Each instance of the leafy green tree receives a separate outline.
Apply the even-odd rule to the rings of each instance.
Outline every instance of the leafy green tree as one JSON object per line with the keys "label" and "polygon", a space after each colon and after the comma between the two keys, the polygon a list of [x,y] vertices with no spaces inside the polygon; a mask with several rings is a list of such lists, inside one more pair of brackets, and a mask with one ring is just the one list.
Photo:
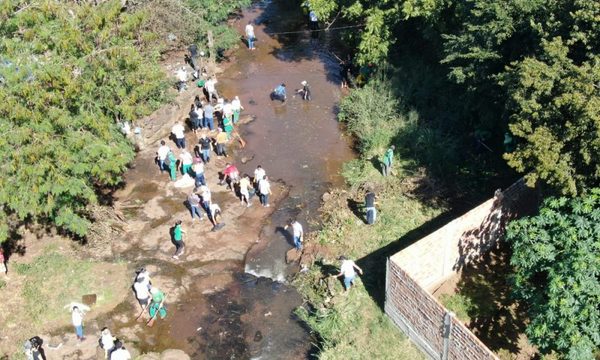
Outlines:
{"label": "leafy green tree", "polygon": [[[250,5],[250,0],[150,0],[137,2],[132,8],[143,12],[149,19],[145,23],[145,29],[147,30],[146,47],[150,48],[173,49],[182,49],[195,42],[207,55],[209,50],[208,41],[208,32],[212,32],[214,40],[214,48],[215,54],[228,49],[240,43],[240,34],[226,23],[227,19],[241,8]],[[166,40],[175,35],[176,39],[172,41]]]}
{"label": "leafy green tree", "polygon": [[526,330],[529,340],[540,348],[543,353],[558,352],[563,359],[576,360],[592,359],[594,351],[600,344],[600,189],[593,189],[587,196],[570,199],[565,197],[559,198],[550,198],[545,201],[538,215],[513,221],[507,228],[507,238],[512,244],[513,253],[510,264],[515,267],[514,284],[514,294],[527,304],[531,321]]}
{"label": "leafy green tree", "polygon": [[521,172],[527,172],[526,177],[532,186],[539,178],[564,194],[573,195],[600,183],[600,99],[598,85],[600,81],[600,57],[577,65],[569,56],[569,49],[559,37],[549,42],[544,41],[544,54],[536,58],[527,58],[511,66],[502,78],[510,97],[507,106],[512,134],[521,139],[515,151],[504,155],[509,165]]}
{"label": "leafy green tree", "polygon": [[167,85],[164,74],[158,65],[157,53],[140,51],[140,41],[145,35],[143,28],[145,17],[142,12],[128,13],[122,11],[120,1],[109,1],[96,6],[67,2],[45,1],[31,3],[19,0],[8,0],[0,5],[0,100],[0,151],[2,162],[0,176],[0,241],[5,240],[8,232],[7,222],[12,219],[24,222],[36,221],[49,222],[73,234],[84,236],[90,224],[86,206],[97,202],[97,190],[117,184],[134,156],[133,146],[121,133],[118,121],[132,121],[154,110],[167,99]]}

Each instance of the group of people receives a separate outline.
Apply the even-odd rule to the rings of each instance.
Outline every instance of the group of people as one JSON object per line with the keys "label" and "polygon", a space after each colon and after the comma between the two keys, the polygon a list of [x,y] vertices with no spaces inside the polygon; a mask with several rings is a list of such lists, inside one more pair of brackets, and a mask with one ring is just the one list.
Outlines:
{"label": "group of people", "polygon": [[[177,180],[177,171],[194,179],[194,188],[186,198],[193,221],[196,217],[202,222],[205,212],[213,227],[213,232],[222,227],[220,206],[212,201],[212,196],[205,174],[205,166],[210,162],[213,151],[218,157],[228,157],[227,145],[234,137],[234,125],[239,122],[241,111],[245,109],[237,95],[230,101],[220,97],[216,87],[217,81],[214,76],[205,80],[199,79],[198,84],[204,91],[205,101],[197,95],[190,107],[189,116],[190,129],[196,135],[200,134],[198,142],[191,151],[187,148],[184,123],[178,120],[171,129],[172,138],[179,153],[178,158],[165,141],[161,140],[155,159],[161,173],[168,170],[171,181]],[[241,206],[252,207],[252,198],[257,194],[262,207],[269,207],[269,197],[272,193],[269,179],[261,165],[257,165],[252,177],[247,174],[241,175],[235,164],[227,163],[221,174],[220,185],[226,185],[239,198]],[[166,295],[151,283],[150,274],[144,267],[137,271],[132,287],[141,309],[136,321],[146,321],[146,326],[152,326],[158,316],[163,319],[167,316]],[[106,327],[101,330],[98,344],[104,351],[105,358],[109,360],[131,360],[131,355],[120,340],[113,336],[110,330]],[[72,303],[66,306],[71,310],[72,323],[78,340],[85,341],[83,322],[86,312],[90,310],[85,304]],[[343,276],[344,287],[346,291],[353,285],[357,270],[362,275],[362,269],[351,260],[341,255],[340,271],[335,277]],[[24,348],[28,360],[46,360],[42,338],[35,336],[25,342]],[[171,230],[172,239],[176,248],[173,258],[178,260],[185,250],[184,233],[181,220],[177,220]],[[290,228],[294,246],[299,251],[303,249],[304,231],[301,223],[293,219],[289,219],[284,229]],[[368,190],[365,199],[366,221],[370,225],[374,224],[377,214],[375,196],[373,190]],[[391,173],[394,145],[385,152],[382,163],[382,171],[385,177]],[[187,71],[182,67],[176,71],[177,88],[181,91],[185,90],[188,79]],[[285,83],[281,83],[271,92],[271,99],[285,102],[287,98]],[[249,50],[256,50],[254,43],[256,39],[253,25],[249,23],[244,27]],[[197,56],[197,48],[190,47],[190,56],[186,55],[186,60],[195,71],[194,78],[199,78],[200,71],[195,60]],[[301,81],[302,88],[295,91],[306,101],[311,101],[312,95],[308,81]],[[347,86],[350,69],[349,62],[344,62],[342,87]],[[318,21],[315,14],[310,12],[310,30],[318,30]],[[0,249],[0,272],[7,273],[4,256]]]}

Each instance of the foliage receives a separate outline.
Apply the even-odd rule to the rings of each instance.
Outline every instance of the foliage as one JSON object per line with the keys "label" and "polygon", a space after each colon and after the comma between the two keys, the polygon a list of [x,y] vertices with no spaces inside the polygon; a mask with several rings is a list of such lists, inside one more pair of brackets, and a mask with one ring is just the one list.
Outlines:
{"label": "foliage", "polygon": [[363,156],[367,157],[383,153],[390,143],[393,137],[401,128],[404,122],[399,113],[400,109],[399,102],[391,91],[391,84],[384,80],[374,79],[361,88],[351,91],[349,95],[341,100],[338,119],[346,123],[350,133],[357,137],[359,150]]}
{"label": "foliage", "polygon": [[521,219],[510,223],[507,229],[507,237],[513,247],[511,263],[515,268],[514,285],[514,294],[528,304],[531,321],[527,328],[527,337],[545,353],[556,351],[568,360],[591,359],[593,351],[600,345],[600,272],[600,189],[594,189],[587,196],[570,199],[564,197],[546,199],[538,215]]}
{"label": "foliage", "polygon": [[458,319],[462,321],[467,323],[471,321],[470,314],[472,314],[474,307],[473,300],[469,297],[459,293],[450,295],[446,294],[441,295],[439,299],[443,306],[454,313]]}
{"label": "foliage", "polygon": [[121,175],[134,156],[132,144],[121,134],[116,121],[125,120],[132,121],[154,110],[166,99],[164,75],[158,66],[156,53],[141,52],[137,46],[138,40],[144,36],[142,29],[145,19],[142,13],[122,13],[120,1],[108,1],[97,6],[49,1],[31,4],[19,0],[5,1],[0,9],[0,51],[2,58],[0,69],[0,131],[4,135],[0,141],[0,151],[3,155],[2,172],[0,176],[0,242],[7,237],[6,222],[10,214],[20,220],[49,221],[61,228],[79,236],[85,235],[90,223],[85,211],[86,205],[97,202],[96,190],[100,187],[115,185],[121,181]]}
{"label": "foliage", "polygon": [[596,86],[600,83],[600,64],[593,65],[588,62],[577,65],[568,57],[569,49],[559,37],[549,42],[544,42],[544,54],[541,59],[527,58],[510,68],[503,81],[507,88],[510,98],[507,106],[510,110],[510,130],[516,136],[525,141],[519,142],[515,151],[504,155],[510,165],[521,172],[529,171],[527,176],[529,183],[533,185],[539,178],[565,194],[574,195],[600,181],[600,100]]}
{"label": "foliage", "polygon": [[[432,110],[422,107],[418,110],[430,129],[446,134],[453,132],[463,138],[472,134],[485,132],[490,134],[484,139],[491,153],[500,160],[500,148],[504,147],[504,158],[510,167],[527,176],[530,186],[541,181],[553,191],[574,196],[600,184],[600,167],[598,160],[600,138],[599,93],[600,61],[600,2],[584,0],[531,1],[511,0],[499,1],[477,0],[403,0],[396,2],[382,1],[320,0],[310,4],[326,20],[340,15],[350,23],[364,25],[353,44],[357,53],[355,59],[358,64],[390,62],[401,71],[409,71],[405,62],[409,53],[427,66],[434,61],[443,71],[431,71],[437,78],[426,74],[420,83],[411,83],[416,87],[428,91],[444,75],[456,85],[447,87],[438,97],[455,101],[439,102],[433,99],[431,105],[447,106],[435,108],[439,120],[424,115]],[[403,97],[404,106],[411,107],[432,99],[431,94],[421,97]],[[397,89],[407,88],[404,83],[392,83]],[[452,112],[443,123],[443,111]]]}
{"label": "foliage", "polygon": [[[365,226],[360,215],[349,208],[348,203],[361,202],[364,195],[359,189],[349,191],[335,190],[330,193],[330,197],[321,207],[322,228],[316,233],[308,234],[307,246],[317,243],[326,246],[329,256],[316,262],[307,272],[299,273],[294,280],[294,284],[306,299],[309,305],[298,309],[297,313],[319,337],[319,358],[326,359],[420,359],[424,356],[394,326],[376,301],[384,290],[385,269],[382,265],[393,250],[386,252],[379,251],[403,240],[406,234],[439,214],[440,210],[424,206],[417,200],[406,197],[400,189],[402,179],[376,177],[377,170],[368,159],[361,159],[362,164],[355,165],[362,170],[372,186],[377,189],[379,214],[377,222],[371,226]],[[342,254],[358,262],[364,273],[347,295],[343,295],[343,286],[339,280],[325,277],[337,273],[339,264],[335,259]],[[358,205],[359,211],[363,212],[362,206]]]}
{"label": "foliage", "polygon": [[[251,0],[227,0],[223,1],[205,0],[151,0],[140,2],[136,7],[148,15],[147,30],[152,33],[146,46],[153,48],[177,48],[186,47],[193,43],[197,43],[199,47],[209,55],[208,36],[209,31],[213,33],[215,55],[238,44],[240,40],[240,34],[234,29],[226,25],[225,21],[240,8],[250,5]],[[167,40],[173,35],[177,37],[172,41]]]}
{"label": "foliage", "polygon": [[70,324],[71,318],[68,310],[63,307],[73,301],[80,302],[83,294],[97,294],[97,302],[87,317],[89,319],[113,308],[122,301],[130,285],[128,280],[126,264],[109,264],[79,259],[67,250],[68,244],[61,245],[55,244],[46,246],[41,254],[28,263],[22,263],[20,258],[13,261],[11,279],[2,290],[11,294],[5,301],[4,307],[11,310],[0,313],[0,321],[5,329],[10,329],[9,341],[4,341],[0,346],[0,353],[9,355],[10,359],[17,358],[17,354],[21,354],[23,340],[37,333],[42,334]]}
{"label": "foliage", "polygon": [[[448,31],[444,38],[445,57],[442,62],[450,66],[449,76],[458,83],[464,83],[465,89],[473,94],[473,104],[482,115],[497,112],[504,108],[506,121],[510,124],[509,129],[516,141],[516,150],[505,155],[509,165],[527,176],[530,186],[541,180],[563,194],[575,195],[598,184],[600,180],[600,167],[597,158],[600,142],[600,119],[598,108],[600,97],[596,85],[600,79],[600,60],[598,56],[600,36],[596,19],[600,14],[599,2],[575,1],[519,1],[493,2],[482,0],[470,0],[455,14],[462,25]],[[480,94],[490,94],[482,99]],[[500,126],[496,131],[505,131]]]}

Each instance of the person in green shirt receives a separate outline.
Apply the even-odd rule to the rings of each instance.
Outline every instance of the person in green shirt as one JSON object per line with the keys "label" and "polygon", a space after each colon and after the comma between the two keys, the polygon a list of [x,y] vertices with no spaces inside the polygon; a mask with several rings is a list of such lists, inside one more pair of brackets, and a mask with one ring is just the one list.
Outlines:
{"label": "person in green shirt", "polygon": [[168,164],[170,172],[170,177],[172,181],[176,181],[177,165],[177,159],[172,151],[169,151],[167,155],[166,161]]}
{"label": "person in green shirt", "polygon": [[228,140],[231,140],[232,136],[233,128],[234,130],[233,125],[231,119],[228,117],[224,117],[223,120],[223,130],[226,132]]}
{"label": "person in green shirt", "polygon": [[167,316],[167,312],[164,304],[166,296],[162,291],[155,287],[150,290],[152,298],[152,301],[149,307],[149,311],[150,319],[147,324],[147,326],[152,326],[158,314],[162,320]]}
{"label": "person in green shirt", "polygon": [[173,258],[178,260],[180,255],[184,253],[185,248],[185,244],[183,241],[183,234],[185,234],[185,232],[181,227],[182,221],[178,220],[175,225],[173,229],[173,241],[176,247],[176,250],[174,256],[173,254]]}
{"label": "person in green shirt", "polygon": [[392,166],[393,162],[393,158],[395,147],[394,145],[391,145],[386,152],[383,158],[382,165],[382,170],[383,176],[387,176],[391,174]]}

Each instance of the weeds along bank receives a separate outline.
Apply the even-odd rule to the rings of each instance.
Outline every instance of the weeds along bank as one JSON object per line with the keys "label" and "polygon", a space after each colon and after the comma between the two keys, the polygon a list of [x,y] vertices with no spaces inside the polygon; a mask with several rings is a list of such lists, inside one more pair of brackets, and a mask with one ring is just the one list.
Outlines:
{"label": "weeds along bank", "polygon": [[[416,114],[402,112],[400,105],[385,82],[376,79],[362,88],[352,90],[340,103],[340,120],[347,124],[347,130],[355,136],[360,158],[345,164],[343,174],[348,184],[348,190],[337,189],[328,194],[320,210],[323,223],[322,230],[310,235],[309,242],[326,248],[327,257],[316,261],[307,272],[297,274],[294,283],[307,300],[308,305],[297,310],[298,315],[306,321],[319,338],[320,358],[327,359],[362,358],[385,359],[420,359],[424,356],[396,329],[383,312],[386,258],[397,251],[399,246],[417,239],[426,232],[423,225],[443,212],[447,208],[435,201],[435,187],[430,181],[423,170],[400,161],[401,155],[395,158],[396,163],[392,176],[383,177],[379,163],[387,147],[394,142],[401,151],[406,150],[401,139],[414,129],[412,123]],[[342,255],[354,260],[365,271],[358,284],[345,294],[340,280],[330,276],[338,273],[340,264],[336,259]],[[365,220],[364,197],[367,188],[373,189],[377,196],[376,203],[378,218],[374,225],[367,225]],[[433,146],[444,146],[440,143]]]}

